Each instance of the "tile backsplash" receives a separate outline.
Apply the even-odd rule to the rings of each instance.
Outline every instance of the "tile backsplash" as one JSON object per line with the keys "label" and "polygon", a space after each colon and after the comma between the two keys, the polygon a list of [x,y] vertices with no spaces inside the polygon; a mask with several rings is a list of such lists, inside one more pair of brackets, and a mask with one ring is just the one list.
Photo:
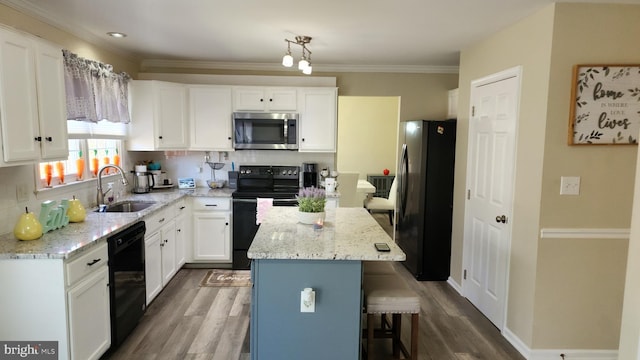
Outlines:
{"label": "tile backsplash", "polygon": [[[209,162],[225,163],[223,168],[215,171],[216,180],[228,180],[228,171],[232,171],[232,162],[237,170],[240,165],[278,165],[301,166],[306,162],[317,163],[320,169],[326,167],[334,170],[335,158],[335,153],[302,153],[291,151],[244,150],[232,152],[209,152]],[[206,180],[212,179],[212,170],[205,162],[205,151],[173,151],[171,152],[129,152],[129,164],[135,164],[151,160],[160,162],[161,167],[174,182],[180,177],[193,177],[196,181],[197,186],[207,187]]]}
{"label": "tile backsplash", "polygon": [[[96,206],[96,181],[92,180],[41,191],[35,193],[35,167],[31,165],[0,168],[0,226],[0,234],[10,233],[22,212],[28,207],[29,211],[39,214],[41,203],[47,200],[71,199],[74,195],[88,209]],[[335,169],[335,153],[302,153],[291,151],[244,150],[232,152],[209,152],[210,162],[220,162],[226,165],[215,173],[216,179],[226,181],[233,161],[237,170],[240,165],[294,165],[302,167],[303,163],[310,162],[318,164],[319,169],[326,168]],[[159,161],[162,168],[175,183],[179,177],[193,177],[198,187],[207,187],[206,180],[210,179],[212,175],[210,167],[205,163],[205,151],[173,151],[171,152],[130,152],[126,154],[124,171],[132,171],[134,164],[147,160]],[[28,200],[18,202],[17,190],[18,184],[27,184]],[[112,175],[112,179],[106,178],[102,181],[105,187],[108,182],[118,183],[116,175]],[[131,174],[126,175],[132,184]]]}

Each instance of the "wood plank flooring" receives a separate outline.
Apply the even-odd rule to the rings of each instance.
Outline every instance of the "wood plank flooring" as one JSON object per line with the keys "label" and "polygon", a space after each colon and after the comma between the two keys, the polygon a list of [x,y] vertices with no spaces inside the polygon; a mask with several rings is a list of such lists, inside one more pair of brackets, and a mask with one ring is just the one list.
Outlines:
{"label": "wood plank flooring", "polygon": [[[208,269],[181,269],[178,273],[152,303],[135,330],[116,351],[105,355],[102,359],[125,360],[244,360],[250,358],[249,349],[250,287],[198,287]],[[419,360],[525,360],[522,356],[506,341],[495,327],[475,308],[445,282],[418,282],[399,264],[395,264],[396,269],[421,297]],[[373,359],[391,359],[390,340],[376,340]],[[386,212],[373,215],[386,231],[391,231]],[[403,318],[403,341],[409,344],[409,316]],[[266,359],[271,360],[289,360],[285,359]]]}

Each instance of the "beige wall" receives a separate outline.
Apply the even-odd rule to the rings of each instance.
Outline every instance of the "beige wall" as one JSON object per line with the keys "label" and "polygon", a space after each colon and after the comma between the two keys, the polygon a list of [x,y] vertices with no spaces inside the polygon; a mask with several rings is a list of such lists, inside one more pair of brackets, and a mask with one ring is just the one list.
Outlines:
{"label": "beige wall", "polygon": [[[460,109],[469,109],[469,87],[472,80],[517,65],[522,66],[522,86],[517,140],[516,171],[508,301],[507,328],[532,349],[617,349],[627,251],[627,239],[540,239],[540,229],[548,228],[629,228],[630,221],[635,163],[637,148],[628,146],[567,146],[567,140],[572,65],[595,63],[637,63],[640,49],[635,44],[640,33],[640,6],[579,4],[563,3],[549,6],[540,12],[462,52],[460,71]],[[462,230],[464,215],[464,186],[457,180],[454,208],[454,264],[461,266]],[[460,116],[458,141],[456,179],[465,178],[468,117]],[[579,196],[559,196],[559,181],[562,175],[581,176],[581,192]]]}
{"label": "beige wall", "polygon": [[367,174],[381,174],[385,167],[395,174],[397,154],[396,150],[399,115],[400,98],[396,96],[383,97],[373,96],[368,97],[354,96],[340,96],[338,102],[338,144],[336,156],[336,166],[339,171],[354,171],[359,173],[361,179],[366,179]]}
{"label": "beige wall", "polygon": [[471,81],[516,66],[522,66],[519,118],[517,129],[517,144],[512,231],[511,256],[506,327],[515,334],[527,345],[532,345],[532,328],[534,320],[533,303],[535,288],[537,243],[542,160],[544,142],[546,98],[549,77],[548,73],[553,15],[553,8],[549,7],[538,13],[470,48],[462,51],[460,64],[459,111],[457,138],[454,198],[454,210],[452,246],[452,275],[456,281],[461,281],[464,219],[464,198],[467,160],[468,116],[470,89]]}
{"label": "beige wall", "polygon": [[[577,64],[606,64],[637,63],[640,58],[640,47],[627,45],[637,43],[640,32],[640,6],[583,4],[557,4],[550,76],[553,86],[549,87],[541,209],[540,228],[629,228],[630,224],[637,146],[567,146],[567,126],[569,117],[572,65]],[[618,349],[628,241],[615,239],[583,240],[543,239],[538,246],[538,277],[536,282],[534,341],[535,347],[552,348],[563,345],[575,348]],[[581,176],[581,196],[559,196],[560,179],[562,175]],[[559,253],[567,254],[568,249],[573,256],[564,257],[563,266],[552,277],[549,265],[557,261]],[[566,296],[568,287],[573,289],[572,296]],[[574,331],[592,327],[590,332]],[[594,46],[585,46],[586,41]]]}

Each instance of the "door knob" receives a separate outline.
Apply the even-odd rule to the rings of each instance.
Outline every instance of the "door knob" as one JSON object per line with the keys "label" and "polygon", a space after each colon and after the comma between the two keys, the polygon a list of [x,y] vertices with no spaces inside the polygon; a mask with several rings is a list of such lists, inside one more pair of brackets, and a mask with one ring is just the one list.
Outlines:
{"label": "door knob", "polygon": [[506,223],[507,219],[508,218],[504,215],[500,215],[502,216],[496,216],[496,222],[501,223]]}

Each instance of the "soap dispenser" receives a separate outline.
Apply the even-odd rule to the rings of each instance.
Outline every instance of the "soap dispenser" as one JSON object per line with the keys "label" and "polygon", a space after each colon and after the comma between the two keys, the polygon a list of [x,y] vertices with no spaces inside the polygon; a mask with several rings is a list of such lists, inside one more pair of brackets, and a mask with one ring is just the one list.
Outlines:
{"label": "soap dispenser", "polygon": [[67,214],[70,222],[81,222],[85,220],[86,216],[86,211],[81,202],[73,196],[73,200],[69,200],[69,205],[67,210]]}
{"label": "soap dispenser", "polygon": [[33,212],[29,212],[25,206],[25,212],[20,217],[14,228],[14,234],[17,239],[22,240],[33,240],[37,239],[41,237],[43,233],[42,226],[37,217]]}

